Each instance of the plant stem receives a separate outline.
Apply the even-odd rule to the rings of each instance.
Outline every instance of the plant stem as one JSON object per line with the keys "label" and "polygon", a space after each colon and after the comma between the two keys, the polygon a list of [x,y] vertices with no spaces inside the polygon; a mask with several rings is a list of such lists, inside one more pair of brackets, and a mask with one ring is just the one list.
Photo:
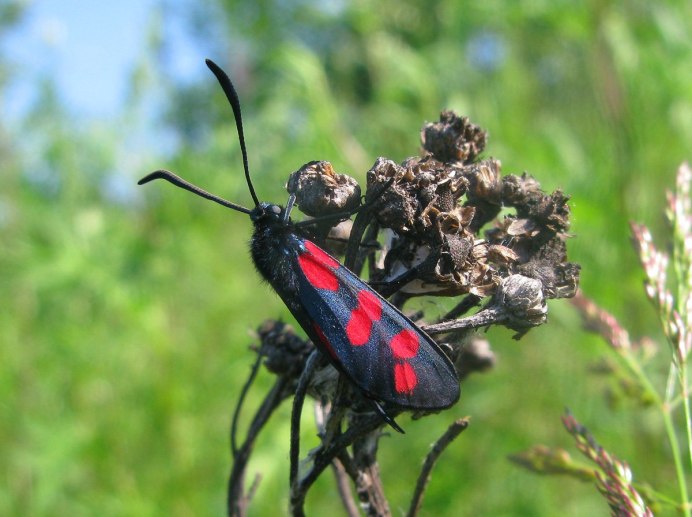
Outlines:
{"label": "plant stem", "polygon": [[[620,353],[627,366],[635,375],[646,389],[652,396],[655,404],[659,409],[662,415],[665,430],[670,444],[671,452],[673,457],[680,494],[682,510],[685,517],[690,517],[692,516],[688,502],[688,495],[684,469],[680,447],[676,434],[672,414],[671,407],[667,400],[662,400],[659,394],[655,389],[651,382],[644,372],[635,358],[626,350]],[[684,406],[686,407],[685,414],[688,425],[687,425],[689,433],[689,401],[687,397],[683,397]]]}
{"label": "plant stem", "polygon": [[688,380],[686,363],[680,364],[679,376],[681,387],[684,416],[686,425],[686,431],[688,450],[688,457],[691,469],[692,469],[692,425],[690,421],[691,416],[689,395],[688,390]]}

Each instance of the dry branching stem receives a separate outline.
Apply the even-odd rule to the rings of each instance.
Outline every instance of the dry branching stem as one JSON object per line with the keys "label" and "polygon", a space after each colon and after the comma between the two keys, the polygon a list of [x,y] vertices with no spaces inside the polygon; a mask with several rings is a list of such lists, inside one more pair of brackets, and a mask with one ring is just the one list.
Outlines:
{"label": "dry branching stem", "polygon": [[431,473],[434,465],[449,444],[451,444],[469,425],[469,418],[461,418],[452,423],[442,436],[435,443],[426,458],[418,478],[407,516],[410,517],[415,517],[418,513],[422,505],[424,493],[430,479]]}
{"label": "dry branching stem", "polygon": [[[461,378],[488,368],[495,359],[490,346],[470,348],[471,330],[501,324],[517,332],[516,338],[546,321],[547,299],[573,296],[578,285],[579,265],[567,262],[566,243],[569,225],[568,197],[560,191],[546,195],[536,180],[527,174],[502,176],[498,159],[479,159],[488,138],[484,130],[452,112],[442,112],[439,123],[427,124],[421,133],[424,156],[409,158],[400,164],[379,157],[368,172],[365,204],[361,203],[361,189],[355,180],[337,172],[325,161],[310,162],[290,176],[288,189],[302,211],[316,219],[294,223],[294,228],[335,256],[345,254],[345,265],[359,276],[366,265],[370,285],[399,309],[414,296],[457,297],[456,305],[448,314],[447,321],[421,327],[431,335],[446,334],[445,349],[452,359],[464,362],[457,368]],[[242,446],[237,444],[237,426],[241,405],[257,371],[257,362],[244,388],[233,418],[231,437],[234,462],[229,482],[228,515],[246,515],[248,497],[242,490],[246,465],[257,435],[281,400],[293,396],[290,447],[290,512],[296,516],[303,516],[306,496],[313,483],[331,464],[344,507],[350,516],[358,513],[346,477],[351,479],[361,507],[369,515],[390,515],[377,459],[378,444],[385,424],[381,413],[373,412],[373,403],[317,354],[312,343],[301,338],[281,322],[267,322],[259,330],[262,346],[258,349],[268,370],[277,376],[277,383],[259,408]],[[306,395],[316,400],[323,415],[318,423],[320,443],[300,465],[300,417]],[[441,453],[469,423],[462,419],[454,423],[432,448],[421,473],[408,515],[418,512],[433,465]],[[345,234],[338,223],[348,213],[358,215]],[[402,409],[386,408],[390,426]],[[514,209],[515,214],[497,220],[502,207]],[[474,314],[465,314],[478,306],[483,307]]]}

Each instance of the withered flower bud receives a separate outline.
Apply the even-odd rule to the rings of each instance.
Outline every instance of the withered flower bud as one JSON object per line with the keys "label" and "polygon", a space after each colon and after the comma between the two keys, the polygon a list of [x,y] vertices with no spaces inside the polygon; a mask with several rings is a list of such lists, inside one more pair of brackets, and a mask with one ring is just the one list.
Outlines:
{"label": "withered flower bud", "polygon": [[537,180],[525,172],[520,177],[512,174],[506,175],[502,178],[502,197],[506,203],[513,206],[520,205],[526,205],[535,197],[544,195]]}
{"label": "withered flower bud", "polygon": [[261,342],[260,353],[265,356],[264,364],[270,372],[279,375],[298,377],[304,366],[306,358],[313,349],[311,342],[301,339],[295,332],[291,326],[277,320],[266,320],[258,327],[257,332]]}
{"label": "withered flower bud", "polygon": [[434,156],[439,161],[448,163],[457,162],[468,163],[473,162],[484,149],[487,141],[487,132],[478,126],[470,122],[469,117],[460,117],[451,111],[442,111],[439,122],[426,124],[421,131],[421,140],[423,148]]}
{"label": "withered flower bud", "polygon": [[542,285],[539,280],[516,274],[503,279],[499,288],[498,301],[510,317],[510,322],[507,326],[516,329],[538,326],[546,321],[547,305],[542,290]]}
{"label": "withered flower bud", "polygon": [[[304,368],[307,358],[314,349],[314,345],[309,340],[305,340],[299,337],[291,326],[277,320],[266,320],[256,329],[261,341],[259,353],[265,357],[264,365],[273,374],[291,379],[293,382],[297,382]],[[307,393],[316,399],[333,398],[339,374],[336,369],[323,358],[321,358],[311,378]]]}
{"label": "withered flower bud", "polygon": [[501,164],[499,160],[490,158],[479,162],[469,169],[466,175],[470,182],[469,193],[469,198],[481,200],[488,203],[501,204]]}
{"label": "withered flower bud", "polygon": [[[376,216],[379,223],[384,227],[391,228],[400,234],[423,233],[431,229],[438,214],[455,210],[458,201],[467,191],[468,181],[457,168],[447,166],[429,156],[422,158],[409,158],[399,165],[392,161],[384,158],[378,158],[367,174],[368,192],[378,192],[391,178],[395,178],[394,182],[381,194]],[[474,212],[468,212],[464,217],[472,217]]]}
{"label": "withered flower bud", "polygon": [[356,180],[345,174],[337,174],[329,161],[313,161],[304,165],[297,171],[291,174],[286,187],[288,192],[296,195],[296,202],[302,212],[311,216],[315,216],[341,212],[347,212],[356,208],[360,203],[361,190]]}
{"label": "withered flower bud", "polygon": [[406,187],[408,182],[414,179],[411,171],[406,169],[391,160],[379,157],[367,174],[368,192],[375,192],[380,190],[391,178],[395,178],[394,182],[380,195],[381,204],[376,215],[378,221],[382,226],[391,228],[400,233],[404,233],[410,230],[414,225],[418,204],[416,198],[409,193]]}
{"label": "withered flower bud", "polygon": [[506,205],[516,207],[518,219],[527,218],[555,233],[559,233],[567,231],[569,227],[570,210],[568,205],[569,197],[559,189],[547,196],[541,189],[540,185],[534,178],[524,172],[521,177],[513,175],[507,175],[502,178],[502,197]]}

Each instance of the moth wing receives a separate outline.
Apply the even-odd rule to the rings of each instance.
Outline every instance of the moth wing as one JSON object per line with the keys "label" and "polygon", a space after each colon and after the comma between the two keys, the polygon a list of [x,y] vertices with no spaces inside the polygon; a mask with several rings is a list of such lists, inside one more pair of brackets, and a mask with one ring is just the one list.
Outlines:
{"label": "moth wing", "polygon": [[403,314],[352,272],[310,241],[302,240],[305,251],[298,257],[296,271],[298,299],[309,320],[300,323],[315,342],[327,351],[334,364],[370,397],[407,408],[420,409],[441,409],[451,406],[459,397],[459,382],[454,366],[437,344]]}

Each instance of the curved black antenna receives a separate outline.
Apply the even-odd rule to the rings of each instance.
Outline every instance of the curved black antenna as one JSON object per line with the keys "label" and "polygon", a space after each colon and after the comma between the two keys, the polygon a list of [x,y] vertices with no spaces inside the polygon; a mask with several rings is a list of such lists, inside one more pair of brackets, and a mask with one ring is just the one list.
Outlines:
{"label": "curved black antenna", "polygon": [[187,190],[204,198],[215,202],[223,206],[243,213],[250,214],[251,210],[226,200],[220,197],[210,193],[190,183],[171,172],[166,170],[158,170],[151,173],[138,181],[138,185],[142,185],[151,181],[158,179],[163,179],[180,188]]}
{"label": "curved black antenna", "polygon": [[255,192],[250,178],[248,160],[243,130],[240,103],[238,95],[228,75],[217,65],[211,59],[206,59],[205,62],[208,67],[216,77],[222,88],[231,106],[233,111],[237,129],[242,156],[245,174],[250,193],[256,207],[260,204]]}

